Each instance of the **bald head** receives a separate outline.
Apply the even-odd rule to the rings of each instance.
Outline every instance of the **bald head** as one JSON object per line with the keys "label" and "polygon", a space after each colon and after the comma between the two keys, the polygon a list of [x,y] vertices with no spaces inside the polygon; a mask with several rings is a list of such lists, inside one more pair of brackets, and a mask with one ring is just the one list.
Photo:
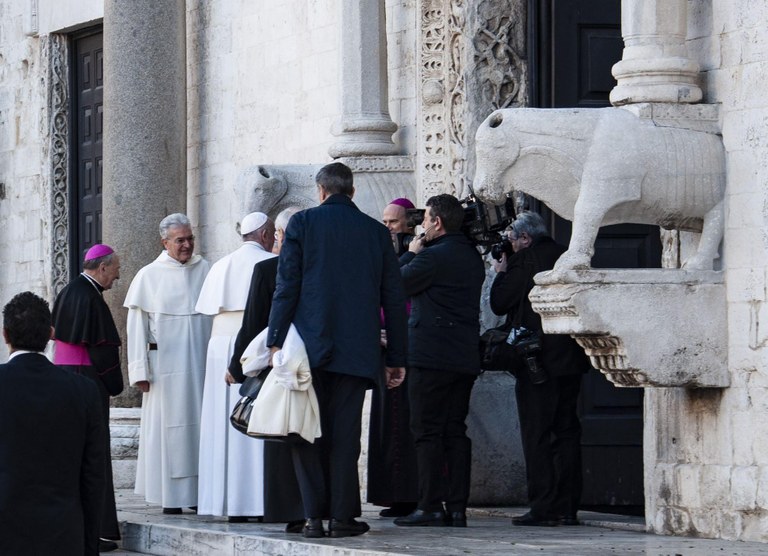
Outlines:
{"label": "bald head", "polygon": [[407,226],[407,215],[406,208],[397,204],[390,204],[385,207],[383,212],[382,221],[391,233],[414,233],[414,229]]}

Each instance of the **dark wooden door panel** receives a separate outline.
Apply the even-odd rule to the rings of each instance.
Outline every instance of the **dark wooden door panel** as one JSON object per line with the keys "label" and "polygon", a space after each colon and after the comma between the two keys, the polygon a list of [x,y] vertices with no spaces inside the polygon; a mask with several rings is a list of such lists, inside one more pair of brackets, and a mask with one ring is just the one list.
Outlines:
{"label": "dark wooden door panel", "polygon": [[73,270],[78,273],[81,269],[83,254],[94,244],[102,241],[102,154],[103,126],[103,35],[99,32],[90,32],[90,34],[73,37],[73,114],[77,115],[73,122],[75,142],[73,152],[76,162],[73,166],[74,172],[72,179],[76,186],[72,191],[71,205],[72,241],[76,248],[71,252]]}

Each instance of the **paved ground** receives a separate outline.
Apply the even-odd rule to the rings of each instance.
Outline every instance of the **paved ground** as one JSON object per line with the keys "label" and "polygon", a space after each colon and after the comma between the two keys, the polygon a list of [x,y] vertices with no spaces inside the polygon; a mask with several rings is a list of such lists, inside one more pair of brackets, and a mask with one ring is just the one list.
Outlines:
{"label": "paved ground", "polygon": [[118,491],[118,507],[120,520],[124,522],[124,550],[112,554],[133,554],[137,552],[164,555],[262,554],[273,556],[290,556],[319,555],[325,556],[398,555],[443,556],[485,555],[489,556],[542,555],[590,556],[603,555],[694,556],[716,555],[731,556],[768,555],[768,545],[764,544],[650,535],[642,532],[642,520],[586,512],[580,515],[586,525],[574,527],[540,528],[510,526],[509,517],[525,510],[518,508],[472,509],[467,529],[453,528],[426,528],[404,529],[393,525],[392,520],[377,517],[378,508],[365,506],[363,519],[371,525],[372,531],[360,537],[306,541],[299,535],[286,535],[281,524],[228,524],[225,519],[186,513],[180,516],[162,516],[160,508],[148,506],[130,492]]}

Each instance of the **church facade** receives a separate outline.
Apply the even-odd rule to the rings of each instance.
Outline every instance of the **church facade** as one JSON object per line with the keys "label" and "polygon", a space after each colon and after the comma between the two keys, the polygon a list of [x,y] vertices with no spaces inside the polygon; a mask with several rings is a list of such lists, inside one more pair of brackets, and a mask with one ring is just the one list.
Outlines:
{"label": "church facade", "polygon": [[[202,0],[0,0],[0,301],[29,289],[50,300],[78,271],[83,249],[102,240],[121,254],[122,278],[108,296],[117,322],[126,322],[122,302],[134,273],[159,254],[158,222],[168,213],[185,211],[194,223],[199,252],[212,262],[239,246],[236,223],[252,209],[275,214],[287,204],[313,205],[313,171],[335,158],[355,169],[358,205],[377,219],[389,199],[407,195],[418,205],[439,192],[466,198],[475,186],[476,169],[489,162],[476,146],[475,133],[491,113],[513,109],[621,109],[652,127],[707,133],[722,151],[721,240],[714,265],[701,274],[679,268],[699,241],[699,233],[659,230],[659,226],[610,228],[598,235],[593,264],[637,273],[604,272],[598,280],[577,283],[584,292],[618,292],[584,302],[604,320],[593,322],[561,315],[544,290],[540,305],[553,316],[552,326],[570,326],[597,368],[585,384],[582,412],[585,431],[585,505],[644,514],[649,532],[768,541],[768,337],[762,324],[768,298],[768,188],[768,102],[764,97],[768,72],[768,2],[727,0],[335,0],[206,1]],[[489,373],[481,377],[474,394],[469,428],[474,440],[473,503],[498,505],[525,502],[524,479],[511,376]],[[657,157],[631,171],[667,169],[666,193],[698,176],[697,146],[671,158],[677,144],[648,146]],[[571,225],[533,197],[514,196],[517,203],[546,213],[557,238],[567,243]],[[126,392],[115,405],[133,408],[140,398]],[[663,277],[627,267],[663,267]],[[627,299],[642,299],[643,319]],[[543,287],[576,286],[566,278]],[[627,152],[615,157],[626,162],[636,154]],[[543,176],[554,158],[544,156]],[[485,310],[484,325],[495,323]]]}

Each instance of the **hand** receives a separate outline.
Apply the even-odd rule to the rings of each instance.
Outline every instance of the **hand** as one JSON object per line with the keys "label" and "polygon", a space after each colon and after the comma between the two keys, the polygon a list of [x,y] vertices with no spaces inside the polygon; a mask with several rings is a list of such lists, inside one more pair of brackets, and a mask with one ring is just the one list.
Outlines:
{"label": "hand", "polygon": [[386,385],[388,389],[394,388],[400,386],[405,379],[406,371],[404,367],[385,367],[385,371]]}
{"label": "hand", "polygon": [[425,236],[422,234],[417,236],[412,239],[409,245],[409,251],[417,255],[424,247],[425,240]]}
{"label": "hand", "polygon": [[497,261],[494,259],[493,265],[495,270],[497,273],[502,272],[507,272],[507,254],[502,252],[501,260]]}
{"label": "hand", "polygon": [[381,330],[380,340],[380,344],[383,348],[387,346],[387,335],[386,330]]}
{"label": "hand", "polygon": [[139,381],[135,383],[135,387],[139,389],[141,392],[145,393],[149,392],[150,388],[150,382],[148,381]]}
{"label": "hand", "polygon": [[235,383],[236,382],[234,377],[233,376],[229,371],[230,370],[226,370],[225,373],[224,378],[226,383],[230,385]]}

